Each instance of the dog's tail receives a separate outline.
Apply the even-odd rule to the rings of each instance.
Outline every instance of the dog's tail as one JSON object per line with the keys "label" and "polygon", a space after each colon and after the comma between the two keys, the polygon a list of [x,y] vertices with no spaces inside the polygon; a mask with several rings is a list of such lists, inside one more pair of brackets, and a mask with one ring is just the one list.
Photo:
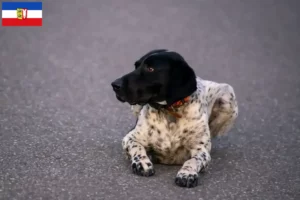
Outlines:
{"label": "dog's tail", "polygon": [[230,85],[226,84],[221,84],[222,89],[223,93],[220,97],[216,99],[212,107],[210,116],[209,121],[209,126],[211,134],[211,137],[215,137],[225,135],[232,127],[238,115],[238,106],[235,94],[233,89]]}

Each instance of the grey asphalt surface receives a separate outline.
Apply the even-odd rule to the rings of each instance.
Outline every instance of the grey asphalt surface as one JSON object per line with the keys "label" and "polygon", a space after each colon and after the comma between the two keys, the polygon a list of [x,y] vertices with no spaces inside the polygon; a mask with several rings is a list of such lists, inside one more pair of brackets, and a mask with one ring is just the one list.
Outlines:
{"label": "grey asphalt surface", "polygon": [[[241,200],[290,200],[300,199],[300,28],[300,1],[286,0],[163,0],[142,1],[126,0],[67,0],[53,1],[48,0],[43,2],[43,27],[0,27],[0,200],[22,199],[26,200],[33,199],[142,199]],[[130,170],[130,164],[124,157],[121,147],[121,139],[134,125],[135,119],[129,110],[129,106],[118,102],[115,98],[110,85],[112,80],[133,69],[133,62],[143,54],[155,48],[167,48],[181,53],[201,78],[230,84],[234,87],[239,103],[240,114],[235,126],[227,136],[213,140],[212,161],[207,173],[201,175],[201,185],[192,189],[179,188],[174,183],[174,178],[180,166],[156,165],[156,176],[146,178],[133,175]]]}

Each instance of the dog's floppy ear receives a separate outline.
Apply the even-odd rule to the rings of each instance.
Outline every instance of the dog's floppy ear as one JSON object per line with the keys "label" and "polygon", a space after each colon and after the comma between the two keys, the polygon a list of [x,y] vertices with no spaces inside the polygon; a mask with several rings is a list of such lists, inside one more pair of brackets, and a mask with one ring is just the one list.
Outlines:
{"label": "dog's floppy ear", "polygon": [[167,94],[166,99],[167,103],[169,106],[178,101],[183,99],[188,96],[192,94],[197,88],[196,76],[194,71],[188,64],[184,59],[182,56],[175,52],[170,52],[166,53],[169,58],[170,62],[170,76],[169,83],[167,89]]}
{"label": "dog's floppy ear", "polygon": [[169,51],[165,49],[156,49],[154,50],[153,50],[147,53],[134,63],[135,67],[136,70],[142,63],[146,58],[153,54],[164,52]]}

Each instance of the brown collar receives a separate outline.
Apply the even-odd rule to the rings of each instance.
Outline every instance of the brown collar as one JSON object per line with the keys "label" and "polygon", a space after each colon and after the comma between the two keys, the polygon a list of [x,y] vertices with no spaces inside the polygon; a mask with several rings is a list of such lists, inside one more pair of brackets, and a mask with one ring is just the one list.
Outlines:
{"label": "brown collar", "polygon": [[190,96],[187,97],[185,97],[185,98],[174,103],[170,106],[165,109],[168,111],[169,115],[170,114],[176,118],[180,118],[183,116],[181,115],[174,110],[177,108],[178,108],[190,100]]}

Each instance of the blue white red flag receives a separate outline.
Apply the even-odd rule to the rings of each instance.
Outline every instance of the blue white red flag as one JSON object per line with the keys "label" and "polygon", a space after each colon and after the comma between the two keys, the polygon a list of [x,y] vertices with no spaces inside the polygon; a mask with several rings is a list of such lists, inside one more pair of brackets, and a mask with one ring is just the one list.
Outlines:
{"label": "blue white red flag", "polygon": [[42,2],[2,2],[2,26],[42,26]]}

